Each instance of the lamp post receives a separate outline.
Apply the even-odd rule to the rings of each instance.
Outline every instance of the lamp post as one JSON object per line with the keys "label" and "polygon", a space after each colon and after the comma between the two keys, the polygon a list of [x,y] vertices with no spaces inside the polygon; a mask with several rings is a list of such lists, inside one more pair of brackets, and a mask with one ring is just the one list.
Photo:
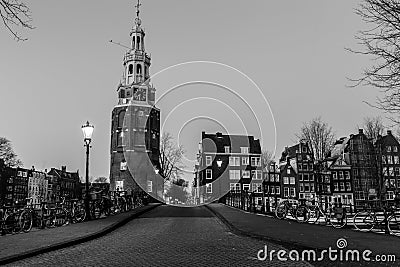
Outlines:
{"label": "lamp post", "polygon": [[89,221],[91,218],[90,214],[89,201],[89,150],[93,132],[94,128],[94,126],[90,125],[88,121],[87,122],[87,123],[81,127],[84,137],[84,145],[86,148],[86,180],[85,178],[86,186],[85,206],[85,207],[87,218]]}

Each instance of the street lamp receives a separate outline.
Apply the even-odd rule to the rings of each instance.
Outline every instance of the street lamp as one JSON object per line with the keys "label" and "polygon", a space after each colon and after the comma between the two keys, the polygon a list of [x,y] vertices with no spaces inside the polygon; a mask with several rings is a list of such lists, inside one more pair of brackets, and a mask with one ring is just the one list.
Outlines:
{"label": "street lamp", "polygon": [[94,126],[89,124],[88,120],[87,123],[81,127],[84,137],[84,146],[86,146],[86,187],[85,206],[86,214],[89,221],[91,218],[90,214],[89,201],[89,150],[93,132],[94,128]]}

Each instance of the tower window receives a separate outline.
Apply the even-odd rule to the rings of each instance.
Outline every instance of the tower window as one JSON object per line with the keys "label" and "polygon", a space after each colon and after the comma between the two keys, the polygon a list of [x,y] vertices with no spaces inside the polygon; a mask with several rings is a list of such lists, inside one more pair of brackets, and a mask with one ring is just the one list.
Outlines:
{"label": "tower window", "polygon": [[142,72],[142,66],[138,64],[136,67],[136,73],[140,75]]}
{"label": "tower window", "polygon": [[123,127],[124,119],[125,115],[125,111],[124,110],[120,112],[119,111],[118,118],[118,126],[119,128]]}
{"label": "tower window", "polygon": [[129,75],[133,74],[133,66],[131,63],[128,68],[128,73]]}
{"label": "tower window", "polygon": [[140,43],[141,41],[140,36],[137,36],[137,49],[140,49]]}

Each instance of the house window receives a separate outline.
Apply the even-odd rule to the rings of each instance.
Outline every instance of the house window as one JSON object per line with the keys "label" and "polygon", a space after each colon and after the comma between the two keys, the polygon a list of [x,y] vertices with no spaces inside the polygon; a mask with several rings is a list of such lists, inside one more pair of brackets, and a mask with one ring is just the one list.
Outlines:
{"label": "house window", "polygon": [[288,187],[284,187],[284,197],[288,197],[289,195],[289,188]]}
{"label": "house window", "polygon": [[253,192],[259,193],[262,192],[261,188],[261,184],[259,183],[254,183],[253,186]]}
{"label": "house window", "polygon": [[290,184],[295,184],[295,177],[290,177]]}
{"label": "house window", "polygon": [[212,170],[210,169],[206,169],[206,179],[212,179]]}
{"label": "house window", "polygon": [[271,194],[274,195],[275,193],[275,187],[271,186]]}
{"label": "house window", "polygon": [[289,184],[289,177],[283,177],[283,183],[285,184]]}
{"label": "house window", "polygon": [[349,171],[345,171],[344,173],[344,177],[346,180],[350,179],[350,172]]}
{"label": "house window", "polygon": [[393,146],[393,152],[398,152],[398,147],[397,146]]}
{"label": "house window", "polygon": [[224,149],[225,153],[230,153],[230,146],[225,146]]}
{"label": "house window", "polygon": [[244,154],[248,154],[249,152],[249,147],[241,147],[241,153]]}
{"label": "house window", "polygon": [[232,166],[240,166],[240,157],[230,157],[229,160],[229,165]]}
{"label": "house window", "polygon": [[351,191],[351,183],[350,182],[346,182],[346,189],[347,191]]}
{"label": "house window", "polygon": [[303,177],[303,181],[309,181],[309,174],[304,174]]}
{"label": "house window", "polygon": [[393,167],[389,167],[389,176],[394,176],[394,168]]}
{"label": "house window", "polygon": [[245,191],[249,191],[250,189],[250,184],[243,184],[243,190]]}
{"label": "house window", "polygon": [[314,174],[309,174],[309,179],[312,183],[314,180]]}
{"label": "house window", "polygon": [[126,161],[122,161],[120,164],[120,170],[123,171],[127,170],[127,162]]}
{"label": "house window", "polygon": [[310,192],[315,192],[314,184],[312,182],[310,185]]}
{"label": "house window", "polygon": [[296,196],[295,189],[296,188],[291,187],[290,190],[290,195],[291,197],[295,197]]}
{"label": "house window", "polygon": [[338,173],[334,172],[332,174],[333,179],[336,180],[337,180],[337,174]]}
{"label": "house window", "polygon": [[304,184],[302,183],[300,183],[299,188],[299,192],[304,192]]}
{"label": "house window", "polygon": [[280,187],[278,186],[275,187],[275,192],[276,194],[280,194]]}
{"label": "house window", "polygon": [[309,183],[305,183],[304,186],[304,192],[310,192],[310,185],[309,187],[310,184]]}
{"label": "house window", "polygon": [[303,174],[299,174],[299,181],[303,181]]}
{"label": "house window", "polygon": [[147,183],[147,192],[152,192],[152,181],[148,180]]}
{"label": "house window", "polygon": [[353,171],[353,175],[356,176],[358,176],[358,169],[354,169]]}
{"label": "house window", "polygon": [[388,191],[386,195],[386,199],[389,200],[394,200],[395,199],[395,195],[393,191]]}
{"label": "house window", "polygon": [[279,177],[280,178],[279,174],[275,174],[274,177],[275,175],[275,182],[279,182],[280,181]]}
{"label": "house window", "polygon": [[243,170],[242,173],[242,177],[245,178],[250,178],[250,171],[246,170]]}
{"label": "house window", "polygon": [[261,166],[260,161],[260,157],[251,157],[251,166]]}
{"label": "house window", "polygon": [[206,186],[206,193],[212,193],[212,184],[211,183],[207,183]]}
{"label": "house window", "polygon": [[340,191],[345,191],[345,185],[342,181],[340,184]]}
{"label": "house window", "polygon": [[240,170],[230,170],[229,173],[230,179],[238,179],[236,180],[240,179]]}
{"label": "house window", "polygon": [[382,163],[385,164],[386,162],[386,156],[384,155],[382,155]]}
{"label": "house window", "polygon": [[387,146],[387,152],[391,152],[391,146]]}
{"label": "house window", "polygon": [[343,171],[339,171],[338,174],[339,172],[339,179],[343,179]]}
{"label": "house window", "polygon": [[394,156],[394,164],[399,164],[400,163],[399,160],[399,156]]}
{"label": "house window", "polygon": [[206,166],[210,166],[212,162],[212,156],[206,156]]}
{"label": "house window", "polygon": [[392,156],[388,156],[387,158],[388,162],[388,164],[393,164]]}
{"label": "house window", "polygon": [[398,176],[400,175],[400,168],[399,167],[395,167],[395,175]]}
{"label": "house window", "polygon": [[335,192],[339,191],[339,185],[336,181],[334,184],[334,191],[337,191]]}
{"label": "house window", "polygon": [[[230,191],[232,192],[236,192],[236,187],[237,183],[230,183]],[[239,188],[240,190],[240,187]]]}
{"label": "house window", "polygon": [[308,164],[303,164],[303,170],[307,171],[308,169]]}
{"label": "house window", "polygon": [[291,172],[290,168],[287,169],[287,174],[290,174]]}
{"label": "house window", "polygon": [[252,178],[256,180],[261,180],[262,178],[262,174],[260,170],[253,170],[251,171],[252,175]]}
{"label": "house window", "polygon": [[242,157],[242,165],[249,165],[249,158],[247,157]]}

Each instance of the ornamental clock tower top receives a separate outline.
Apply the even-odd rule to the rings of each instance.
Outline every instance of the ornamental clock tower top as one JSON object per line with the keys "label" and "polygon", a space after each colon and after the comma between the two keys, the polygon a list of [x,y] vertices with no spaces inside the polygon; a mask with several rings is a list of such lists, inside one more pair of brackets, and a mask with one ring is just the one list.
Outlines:
{"label": "ornamental clock tower top", "polygon": [[119,98],[118,105],[138,104],[154,106],[155,100],[155,88],[150,85],[150,77],[149,70],[151,63],[151,57],[145,52],[145,32],[141,25],[142,22],[139,16],[141,4],[139,0],[135,6],[136,10],[136,15],[133,26],[130,33],[131,45],[129,50],[125,54],[123,61],[123,65],[124,69],[121,81],[117,89]]}

